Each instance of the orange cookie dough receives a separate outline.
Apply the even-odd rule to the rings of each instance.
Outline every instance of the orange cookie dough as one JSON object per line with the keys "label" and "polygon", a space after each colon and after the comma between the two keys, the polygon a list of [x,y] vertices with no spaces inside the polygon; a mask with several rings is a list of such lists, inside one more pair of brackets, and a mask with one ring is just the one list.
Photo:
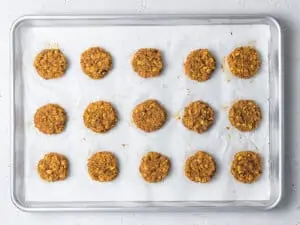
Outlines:
{"label": "orange cookie dough", "polygon": [[152,132],[157,130],[161,128],[165,123],[167,118],[167,114],[165,109],[161,106],[159,102],[155,100],[146,100],[135,107],[132,114],[132,119],[136,126],[146,132]]}
{"label": "orange cookie dough", "polygon": [[229,68],[233,75],[243,79],[247,79],[252,77],[257,73],[261,66],[261,62],[260,57],[258,52],[255,48],[248,46],[243,46],[235,49],[228,55],[227,60],[229,67]]}
{"label": "orange cookie dough", "polygon": [[214,122],[215,117],[214,112],[214,111],[207,103],[200,101],[194,101],[187,106],[185,107],[184,114],[182,120],[183,125],[188,129],[198,133],[202,133],[206,131],[211,127]]}
{"label": "orange cookie dough", "polygon": [[92,155],[88,160],[87,167],[88,165],[88,172],[91,178],[94,180],[101,182],[108,182],[113,180],[117,177],[119,173],[118,162],[117,158],[110,152],[102,151],[104,152],[98,152]]}
{"label": "orange cookie dough", "polygon": [[34,66],[38,74],[43,78],[47,80],[50,79],[58,78],[64,75],[67,68],[67,60],[66,58],[60,49],[45,49],[40,52],[36,57],[34,61]]}
{"label": "orange cookie dough", "polygon": [[132,62],[132,67],[135,72],[140,76],[144,78],[147,78],[156,77],[160,75],[163,69],[164,64],[163,63],[163,58],[161,53],[158,49],[150,48],[142,48],[137,51],[133,57]]}
{"label": "orange cookie dough", "polygon": [[91,47],[82,53],[80,61],[81,67],[84,73],[93,79],[99,79],[104,78],[107,73],[112,69],[112,58],[110,54],[106,51],[103,49],[99,47]]}
{"label": "orange cookie dough", "polygon": [[231,169],[231,173],[236,180],[243,183],[252,183],[258,180],[262,173],[262,161],[260,156],[258,153],[251,151],[243,151],[236,153],[232,162]]}
{"label": "orange cookie dough", "polygon": [[142,158],[139,169],[140,173],[144,180],[150,183],[154,183],[159,182],[165,179],[169,173],[170,167],[170,160],[165,156],[157,152],[149,152]]}
{"label": "orange cookie dough", "polygon": [[191,79],[199,82],[203,82],[209,79],[211,76],[216,67],[216,62],[214,56],[206,49],[197,49],[199,50],[194,50],[190,52],[186,59],[184,64],[185,74]]}
{"label": "orange cookie dough", "polygon": [[83,116],[84,123],[86,127],[97,133],[104,133],[108,131],[114,127],[117,124],[118,120],[118,116],[116,111],[111,103],[104,101],[95,101],[97,102],[90,103],[86,109]]}
{"label": "orange cookie dough", "polygon": [[62,107],[57,104],[48,104],[39,108],[36,112],[34,116],[34,123],[36,128],[41,132],[45,134],[58,134],[63,132],[65,128],[67,119],[67,116],[65,111]]}
{"label": "orange cookie dough", "polygon": [[210,181],[214,175],[216,171],[216,165],[214,160],[212,156],[209,154],[205,152],[201,151],[197,151],[194,155],[190,156],[186,161],[184,171],[185,169],[185,174],[187,178],[194,182],[206,183]]}
{"label": "orange cookie dough", "polygon": [[68,160],[64,155],[57,153],[52,152],[44,155],[44,156],[38,163],[37,168],[40,178],[46,181],[51,182],[65,180],[68,175]]}
{"label": "orange cookie dough", "polygon": [[252,100],[240,100],[233,104],[229,111],[229,119],[231,124],[239,130],[243,132],[252,131],[256,129],[259,125],[262,119],[262,115],[260,107]]}

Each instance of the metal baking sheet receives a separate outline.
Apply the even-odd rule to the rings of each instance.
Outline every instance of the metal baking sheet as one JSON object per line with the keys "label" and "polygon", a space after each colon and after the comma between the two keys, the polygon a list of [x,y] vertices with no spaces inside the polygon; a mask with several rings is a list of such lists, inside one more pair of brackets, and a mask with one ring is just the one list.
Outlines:
{"label": "metal baking sheet", "polygon": [[[11,34],[12,42],[11,54],[13,95],[12,142],[12,200],[19,208],[30,211],[55,210],[139,211],[160,210],[177,211],[228,208],[236,209],[244,207],[262,209],[272,208],[277,204],[281,196],[282,168],[282,89],[281,34],[279,25],[273,18],[260,16],[193,16],[181,15],[161,16],[25,16],[14,23]],[[166,125],[158,132],[146,134],[136,129],[131,121],[131,111],[135,105],[149,98],[156,98],[168,109],[169,119]],[[223,59],[236,47],[241,45],[254,45],[261,53],[262,67],[258,75],[248,81],[232,77]],[[85,108],[91,101],[104,100],[111,101],[117,108],[120,118],[118,126],[107,134],[95,134],[84,127],[82,117]],[[234,101],[242,98],[253,99],[259,103],[263,112],[263,120],[259,128],[255,132],[241,133],[233,128],[228,129],[228,109]],[[263,175],[259,181],[251,185],[239,184],[230,176],[230,163],[235,152],[245,149],[256,150],[263,156],[264,162]],[[196,134],[185,129],[177,118],[188,103],[198,99],[208,102],[214,109],[217,114],[216,122],[210,130],[203,134]],[[217,59],[217,69],[210,80],[201,84],[187,79],[183,72],[183,61],[190,51],[198,48],[209,48]],[[60,135],[48,136],[38,133],[33,124],[33,116],[37,108],[48,103],[58,103],[66,109],[69,119],[66,131]],[[32,66],[34,58],[41,49],[59,47],[67,56],[69,63],[68,71],[63,78],[47,81],[40,78]],[[113,56],[114,68],[105,79],[96,81],[90,79],[82,73],[79,61],[80,55],[87,47],[100,46],[108,50]],[[185,178],[183,171],[184,163],[187,157],[200,149],[211,153],[216,159],[218,172],[210,184],[195,184]],[[93,181],[88,176],[86,162],[89,156],[100,150],[109,150],[116,154],[120,163],[120,175],[116,181],[104,184]],[[166,66],[161,77],[147,80],[138,77],[132,70],[130,61],[135,51],[143,47],[154,47],[162,50]],[[158,151],[170,157],[172,164],[172,171],[169,177],[163,182],[156,184],[145,183],[139,175],[138,168],[141,157],[148,151]],[[37,162],[46,153],[52,151],[63,153],[70,159],[70,176],[67,180],[50,184],[40,180],[36,171]]]}

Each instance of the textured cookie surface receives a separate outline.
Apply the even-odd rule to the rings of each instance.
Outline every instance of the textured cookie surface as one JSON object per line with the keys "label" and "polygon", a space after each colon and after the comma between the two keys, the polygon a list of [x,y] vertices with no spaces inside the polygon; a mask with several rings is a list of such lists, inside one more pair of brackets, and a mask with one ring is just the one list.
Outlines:
{"label": "textured cookie surface", "polygon": [[52,152],[52,153],[45,154],[43,158],[38,162],[37,170],[40,177],[42,179],[46,181],[51,182],[63,180],[68,176],[68,164],[69,164],[67,159],[64,155],[57,153]]}
{"label": "textured cookie surface", "polygon": [[34,66],[39,75],[46,80],[60,77],[64,75],[67,68],[67,60],[66,58],[60,49],[44,49],[37,55],[34,61]]}
{"label": "textured cookie surface", "polygon": [[62,107],[57,104],[48,104],[39,108],[36,112],[34,116],[34,123],[36,128],[41,132],[45,134],[58,134],[64,131],[66,125],[67,117],[65,110]]}
{"label": "textured cookie surface", "polygon": [[185,166],[185,174],[187,178],[194,182],[198,182],[205,183],[210,182],[216,171],[216,165],[214,160],[212,156],[209,154],[205,152],[201,151],[197,151],[194,155],[190,156],[186,161]]}
{"label": "textured cookie surface", "polygon": [[161,181],[166,178],[166,177],[169,173],[170,167],[170,161],[167,156],[165,156],[157,152],[149,152],[142,158],[139,169],[140,173],[144,180],[150,183],[160,182]]}
{"label": "textured cookie surface", "polygon": [[167,118],[167,114],[165,109],[163,107],[158,101],[154,100],[146,100],[135,107],[132,114],[132,119],[136,126],[146,132],[152,132],[157,130],[161,128],[165,123]]}
{"label": "textured cookie surface", "polygon": [[81,67],[84,73],[93,79],[100,79],[105,77],[112,68],[112,58],[110,54],[110,53],[99,47],[91,47],[82,53],[80,61]]}
{"label": "textured cookie surface", "polygon": [[164,64],[163,63],[163,58],[160,51],[158,49],[148,48],[142,48],[137,51],[133,57],[132,62],[132,67],[135,72],[140,76],[144,78],[148,78],[155,77],[160,75],[163,69]]}
{"label": "textured cookie surface", "polygon": [[117,124],[118,120],[118,116],[116,111],[111,103],[104,101],[95,101],[97,102],[90,103],[86,109],[84,113],[83,118],[85,126],[95,132],[100,133],[104,133],[108,131],[114,127]]}
{"label": "textured cookie surface", "polygon": [[236,153],[232,162],[231,169],[231,173],[236,180],[243,183],[252,183],[259,179],[262,173],[262,161],[260,156],[258,153],[251,151],[243,151]]}
{"label": "textured cookie surface", "polygon": [[211,76],[216,67],[216,62],[214,56],[206,49],[199,49],[197,50],[193,50],[193,51],[189,53],[184,64],[185,74],[191,79],[199,82],[203,82],[209,79]]}
{"label": "textured cookie surface", "polygon": [[258,52],[255,48],[248,46],[244,46],[246,47],[239,47],[235,49],[228,55],[227,60],[229,67],[230,71],[236,76],[240,78],[247,79],[252,77],[257,73],[261,66],[261,62],[260,57]]}
{"label": "textured cookie surface", "polygon": [[102,152],[98,152],[92,155],[88,160],[87,167],[88,165],[88,172],[91,178],[94,180],[101,182],[108,182],[114,180],[118,175],[119,173],[118,162],[117,158],[110,152],[104,151]]}
{"label": "textured cookie surface", "polygon": [[252,131],[256,129],[259,125],[262,119],[262,115],[260,107],[252,100],[240,100],[235,103],[232,106],[229,111],[229,119],[231,124],[239,130],[243,132]]}
{"label": "textured cookie surface", "polygon": [[211,127],[214,122],[215,117],[214,115],[214,111],[207,103],[200,101],[196,101],[191,103],[187,106],[185,108],[182,120],[183,125],[188,129],[198,133],[202,133],[206,131]]}

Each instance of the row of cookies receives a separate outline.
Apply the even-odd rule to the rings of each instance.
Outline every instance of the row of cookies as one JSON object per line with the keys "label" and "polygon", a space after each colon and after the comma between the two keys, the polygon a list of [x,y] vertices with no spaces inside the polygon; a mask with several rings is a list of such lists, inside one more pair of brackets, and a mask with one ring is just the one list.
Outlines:
{"label": "row of cookies", "polygon": [[[248,46],[244,46],[234,49],[227,57],[227,63],[232,74],[240,78],[247,79],[252,77],[259,71],[261,64],[259,53],[254,47]],[[184,63],[184,70],[186,75],[191,79],[199,82],[203,82],[209,79],[216,67],[216,60],[212,53],[207,49],[198,49],[190,52]],[[80,60],[82,71],[92,79],[101,79],[105,77],[112,68],[113,61],[110,53],[102,48],[98,47],[91,47],[83,52],[81,55]],[[67,58],[60,49],[45,49],[37,55],[34,61],[34,66],[38,74],[45,79],[52,79],[60,77],[64,75],[68,67]],[[141,77],[146,78],[156,77],[160,75],[164,67],[164,63],[161,51],[159,49],[149,48],[140,48],[134,55],[131,62],[133,70]]]}
{"label": "row of cookies", "polygon": [[[251,151],[242,151],[235,154],[231,166],[231,175],[238,181],[244,183],[252,183],[258,180],[262,173],[262,159],[258,153]],[[213,157],[209,153],[202,151],[198,151],[186,159],[184,168],[185,176],[191,181],[201,183],[206,183],[211,181],[215,174],[217,169],[216,163]],[[117,178],[119,171],[119,165],[117,157],[113,153],[105,151],[94,153],[89,159],[87,163],[88,172],[92,180],[103,182],[110,182]],[[139,168],[140,174],[145,181],[151,183],[156,183],[164,180],[168,176],[171,166],[171,160],[166,156],[157,152],[149,152],[142,157]],[[68,159],[62,154],[52,152],[45,155],[38,163],[37,168],[40,178],[46,181],[51,182],[58,181],[66,179],[68,175],[69,165]]]}
{"label": "row of cookies", "polygon": [[[104,101],[97,101],[89,104],[85,110],[83,116],[83,120],[86,127],[97,133],[104,133],[115,127],[118,121],[118,115],[116,110],[111,103]],[[160,129],[165,123],[167,119],[167,113],[163,106],[156,100],[149,99],[139,104],[132,110],[132,120],[136,126],[138,128],[146,132],[152,132]],[[262,117],[262,113],[260,108],[253,100],[239,100],[233,104],[229,111],[229,122],[240,131],[252,131],[258,127]],[[182,118],[182,122],[185,127],[190,130],[198,133],[202,133],[208,130],[213,124],[215,120],[215,114],[213,108],[203,101],[194,101],[185,107]],[[64,131],[67,121],[67,115],[64,109],[60,106],[56,104],[48,104],[39,108],[34,115],[34,123],[36,128],[44,134],[58,134]]]}

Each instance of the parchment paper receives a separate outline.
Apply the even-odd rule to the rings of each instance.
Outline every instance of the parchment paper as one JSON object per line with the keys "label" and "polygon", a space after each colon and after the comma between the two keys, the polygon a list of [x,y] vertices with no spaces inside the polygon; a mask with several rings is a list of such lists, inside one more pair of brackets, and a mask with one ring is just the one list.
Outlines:
{"label": "parchment paper", "polygon": [[[87,27],[47,27],[23,28],[21,42],[24,91],[25,150],[25,197],[27,201],[181,201],[266,200],[270,198],[269,161],[269,102],[268,44],[270,32],[269,27],[264,25],[236,25],[232,26],[218,25],[211,26],[203,25],[194,26],[157,26],[145,27],[141,26]],[[255,78],[248,80],[243,80],[232,77],[225,66],[221,69],[224,59],[234,48],[241,45],[253,45],[259,50],[262,60],[262,68]],[[160,101],[168,111],[169,119],[166,125],[159,131],[147,134],[135,128],[131,121],[131,112],[135,105],[149,98],[154,98]],[[97,100],[106,100],[112,102],[118,110],[120,120],[117,126],[107,134],[95,134],[84,126],[82,116],[87,104]],[[252,99],[259,103],[263,112],[263,120],[257,132],[242,133],[230,126],[228,119],[228,109],[234,101],[241,98]],[[263,156],[264,162],[263,175],[259,181],[250,185],[242,184],[235,181],[230,174],[230,165],[233,155],[239,150],[255,150]],[[59,46],[68,58],[69,66],[67,73],[63,78],[45,81],[38,76],[33,66],[34,57],[41,49]],[[216,122],[209,131],[203,134],[194,133],[185,129],[178,118],[187,104],[195,100],[202,100],[210,104],[216,111]],[[65,132],[59,135],[49,136],[39,133],[33,125],[33,117],[37,108],[48,103],[58,103],[67,111],[69,120]],[[211,79],[203,83],[198,83],[187,78],[183,71],[183,62],[190,51],[198,48],[209,48],[214,54],[217,61],[217,68]],[[94,81],[82,73],[79,61],[81,53],[90,46],[101,46],[113,55],[113,69],[105,79]],[[96,151],[107,150],[115,153],[120,163],[120,175],[113,183],[98,183],[89,178],[86,165],[87,159]],[[133,72],[130,61],[135,51],[142,47],[160,48],[164,55],[165,69],[161,77],[153,79],[142,79]],[[198,150],[204,150],[212,154],[217,162],[217,173],[210,184],[193,183],[185,177],[183,168],[186,158]],[[148,151],[158,151],[170,157],[172,164],[172,170],[169,177],[163,182],[155,184],[147,184],[141,177],[138,170],[141,157]],[[70,177],[63,182],[49,183],[42,181],[37,174],[36,164],[44,154],[51,151],[62,153],[68,157],[70,162]]]}

